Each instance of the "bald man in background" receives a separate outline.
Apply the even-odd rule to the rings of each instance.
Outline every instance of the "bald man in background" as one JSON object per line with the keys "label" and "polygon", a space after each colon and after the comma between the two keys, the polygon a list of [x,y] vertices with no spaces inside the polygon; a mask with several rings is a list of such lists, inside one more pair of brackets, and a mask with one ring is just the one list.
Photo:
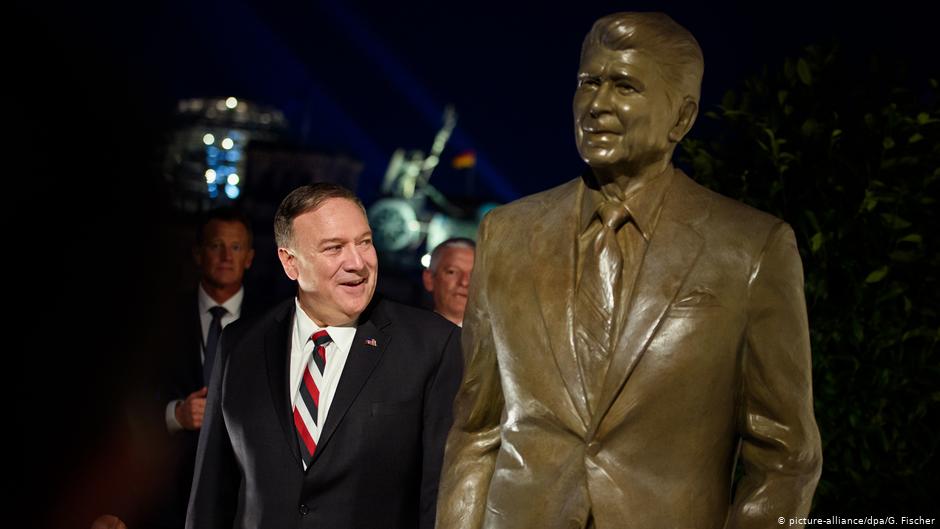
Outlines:
{"label": "bald man in background", "polygon": [[434,310],[456,325],[462,326],[469,290],[469,284],[475,257],[475,244],[472,239],[459,237],[448,239],[436,246],[432,252],[429,267],[423,271],[423,287],[432,295]]}

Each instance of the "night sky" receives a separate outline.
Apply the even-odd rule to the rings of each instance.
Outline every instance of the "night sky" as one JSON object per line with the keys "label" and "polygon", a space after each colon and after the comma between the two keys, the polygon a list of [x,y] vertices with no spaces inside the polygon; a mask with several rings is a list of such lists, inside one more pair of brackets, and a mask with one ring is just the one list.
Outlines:
{"label": "night sky", "polygon": [[[878,11],[858,4],[836,7],[820,2],[577,2],[517,4],[508,0],[460,3],[404,1],[374,2],[259,0],[204,1],[174,0],[159,2],[76,2],[15,4],[5,18],[12,29],[4,84],[13,89],[5,101],[7,109],[4,183],[7,286],[16,294],[5,303],[13,311],[14,347],[6,348],[14,359],[16,407],[8,422],[17,431],[23,479],[16,483],[31,521],[37,515],[82,517],[109,506],[88,501],[95,483],[109,483],[107,444],[124,395],[148,354],[146,328],[153,328],[173,279],[165,250],[173,245],[162,228],[173,219],[164,207],[156,168],[177,99],[232,96],[281,108],[291,123],[292,141],[309,148],[350,154],[364,162],[358,193],[369,203],[379,197],[377,189],[394,148],[429,150],[446,104],[453,103],[460,117],[444,159],[466,149],[476,150],[481,197],[505,202],[568,181],[582,170],[573,141],[571,102],[581,40],[597,17],[620,10],[663,10],[687,28],[700,40],[706,63],[702,107],[706,111],[764,65],[776,66],[807,44],[838,40],[847,54],[860,57],[879,50],[936,73],[934,16],[912,2],[894,2]],[[451,187],[444,162],[432,182],[447,192]]]}
{"label": "night sky", "polygon": [[[307,147],[352,154],[365,163],[359,192],[368,203],[377,198],[377,188],[394,148],[428,150],[440,123],[444,104],[453,103],[459,116],[457,128],[445,153],[445,159],[467,148],[477,151],[480,194],[504,202],[560,183],[576,176],[581,166],[574,147],[570,108],[581,40],[597,17],[619,10],[665,10],[700,40],[706,63],[702,107],[706,111],[720,101],[722,94],[765,65],[776,66],[807,44],[839,40],[849,55],[877,51],[929,61],[933,20],[926,8],[899,1],[877,11],[857,4],[840,7],[824,2],[586,2],[547,4],[485,1],[464,3],[415,1],[373,2],[259,0],[203,1],[168,0],[143,7],[136,2],[31,8],[41,33],[31,35],[36,46],[59,48],[56,59],[65,61],[88,90],[113,91],[152,125],[168,118],[179,98],[229,95],[282,108],[291,124],[292,141]],[[445,162],[433,182],[446,191],[450,189]],[[85,75],[89,62],[106,71]]]}

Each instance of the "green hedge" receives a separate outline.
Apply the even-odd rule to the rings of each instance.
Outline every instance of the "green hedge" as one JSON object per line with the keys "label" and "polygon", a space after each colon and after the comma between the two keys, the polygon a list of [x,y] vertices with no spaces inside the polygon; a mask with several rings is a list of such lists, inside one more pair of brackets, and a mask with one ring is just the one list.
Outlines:
{"label": "green hedge", "polygon": [[936,511],[940,396],[937,343],[940,332],[938,270],[937,196],[940,185],[940,121],[937,78],[917,77],[899,61],[874,59],[852,61],[835,46],[812,46],[800,56],[748,79],[741,89],[727,93],[718,109],[704,113],[691,138],[684,140],[678,161],[702,184],[785,219],[794,227],[803,259],[813,352],[816,415],[823,440],[824,469],[816,497],[815,512]]}

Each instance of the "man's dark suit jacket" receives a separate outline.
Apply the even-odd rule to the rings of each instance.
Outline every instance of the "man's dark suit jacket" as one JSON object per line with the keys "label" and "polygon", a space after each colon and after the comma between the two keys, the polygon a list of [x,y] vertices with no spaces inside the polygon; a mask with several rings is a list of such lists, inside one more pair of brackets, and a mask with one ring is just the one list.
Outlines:
{"label": "man's dark suit jacket", "polygon": [[[156,402],[153,412],[161,423],[160,431],[166,431],[164,415],[167,404],[175,399],[183,399],[204,386],[201,344],[202,334],[197,291],[192,291],[175,303],[175,317],[167,320],[176,322],[162,338],[165,355],[162,359]],[[167,463],[165,467],[167,485],[162,491],[157,505],[145,526],[178,529],[184,526],[194,469],[199,432],[184,430],[168,434],[165,440]],[[257,302],[246,293],[242,301],[239,319],[248,319],[258,314]]]}
{"label": "man's dark suit jacket", "polygon": [[452,402],[460,380],[462,362],[458,328],[434,313],[376,298],[361,318],[311,466],[304,472],[293,421],[289,379],[290,350],[295,302],[289,299],[252,325],[237,322],[226,328],[210,385],[208,408],[200,440],[186,526],[191,529],[316,527],[343,528],[432,528],[444,444],[452,419]]}

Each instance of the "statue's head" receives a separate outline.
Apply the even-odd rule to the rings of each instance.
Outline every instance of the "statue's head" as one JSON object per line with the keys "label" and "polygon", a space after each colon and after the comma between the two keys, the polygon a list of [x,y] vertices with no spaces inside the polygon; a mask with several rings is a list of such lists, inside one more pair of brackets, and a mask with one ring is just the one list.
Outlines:
{"label": "statue's head", "polygon": [[577,87],[573,103],[576,140],[581,158],[597,172],[634,172],[655,164],[669,161],[676,146],[692,126],[696,116],[704,65],[701,49],[691,33],[663,13],[634,13],[627,12],[609,15],[598,20],[585,38],[582,46]]}

